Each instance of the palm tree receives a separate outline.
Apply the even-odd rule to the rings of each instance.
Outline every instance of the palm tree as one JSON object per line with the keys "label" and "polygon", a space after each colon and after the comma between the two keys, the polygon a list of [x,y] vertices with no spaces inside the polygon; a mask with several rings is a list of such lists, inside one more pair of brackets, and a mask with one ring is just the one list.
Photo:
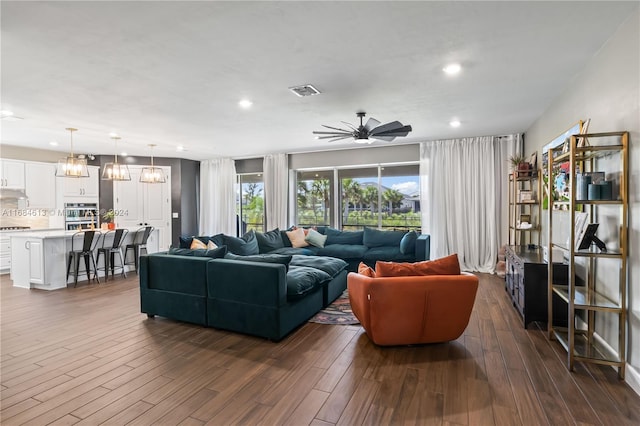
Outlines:
{"label": "palm tree", "polygon": [[342,180],[342,188],[343,210],[343,224],[347,224],[349,216],[349,204],[351,203],[355,207],[356,202],[358,201],[361,190],[360,184],[356,181],[351,178],[346,178]]}
{"label": "palm tree", "polygon": [[404,197],[404,195],[398,191],[394,189],[386,189],[382,195],[384,200],[388,203],[389,207],[389,215],[391,215],[393,211],[394,206],[398,208]]}
{"label": "palm tree", "polygon": [[[330,201],[329,194],[330,184],[328,179],[321,178],[313,181],[312,186],[311,192],[314,199],[318,199],[321,201],[321,205],[323,212],[323,224],[328,224],[328,206]],[[315,211],[315,202],[314,204],[314,213]]]}
{"label": "palm tree", "polygon": [[373,214],[375,213],[375,209],[374,208],[378,203],[378,190],[377,186],[370,185],[365,188],[363,196],[364,199],[369,205],[371,213]]}

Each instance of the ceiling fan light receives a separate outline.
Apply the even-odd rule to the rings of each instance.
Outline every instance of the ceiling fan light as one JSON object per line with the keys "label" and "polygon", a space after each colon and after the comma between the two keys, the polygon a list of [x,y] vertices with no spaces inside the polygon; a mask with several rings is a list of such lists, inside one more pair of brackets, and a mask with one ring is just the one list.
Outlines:
{"label": "ceiling fan light", "polygon": [[373,141],[368,138],[364,137],[362,137],[355,139],[354,142],[360,144],[371,144],[372,142]]}

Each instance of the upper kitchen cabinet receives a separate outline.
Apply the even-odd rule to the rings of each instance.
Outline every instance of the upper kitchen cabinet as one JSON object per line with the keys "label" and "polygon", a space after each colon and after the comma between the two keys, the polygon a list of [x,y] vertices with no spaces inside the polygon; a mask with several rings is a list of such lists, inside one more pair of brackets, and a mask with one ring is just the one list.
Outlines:
{"label": "upper kitchen cabinet", "polygon": [[24,162],[20,161],[6,160],[0,160],[0,188],[17,189],[25,189],[25,169]]}
{"label": "upper kitchen cabinet", "polygon": [[55,164],[45,163],[25,163],[25,191],[28,198],[27,203],[27,208],[40,208],[51,209],[56,207],[56,195],[55,168]]}
{"label": "upper kitchen cabinet", "polygon": [[97,203],[99,192],[99,167],[95,166],[88,166],[89,176],[88,178],[70,178],[66,177],[62,178],[57,178],[63,181],[63,194],[65,198],[95,198]]}

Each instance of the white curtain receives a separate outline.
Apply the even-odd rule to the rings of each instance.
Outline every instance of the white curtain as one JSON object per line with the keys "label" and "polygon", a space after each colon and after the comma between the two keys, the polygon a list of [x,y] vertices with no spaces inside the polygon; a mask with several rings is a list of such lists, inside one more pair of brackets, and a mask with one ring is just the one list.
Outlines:
{"label": "white curtain", "polygon": [[213,235],[219,233],[230,235],[236,235],[237,224],[236,213],[236,173],[234,160],[227,158],[220,158],[200,162],[200,218],[199,231],[200,235]]}
{"label": "white curtain", "polygon": [[276,228],[285,229],[287,228],[288,177],[289,173],[288,166],[288,158],[286,154],[265,155],[263,162],[264,186],[266,226],[267,231]]}
{"label": "white curtain", "polygon": [[518,138],[515,134],[508,142],[498,137],[483,137],[433,141],[421,143],[421,156],[420,164],[422,227],[423,232],[431,235],[431,258],[437,258],[457,252],[463,271],[494,272],[499,247],[504,239],[507,218],[502,216],[507,212],[503,209],[507,192],[503,185],[507,178],[508,149],[503,149],[503,145],[514,144]]}

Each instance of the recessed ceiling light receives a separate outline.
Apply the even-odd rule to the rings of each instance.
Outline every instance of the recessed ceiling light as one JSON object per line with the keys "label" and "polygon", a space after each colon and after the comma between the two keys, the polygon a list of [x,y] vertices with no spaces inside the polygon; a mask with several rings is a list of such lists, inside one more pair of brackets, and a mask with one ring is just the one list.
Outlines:
{"label": "recessed ceiling light", "polygon": [[128,155],[127,152],[121,152],[121,154],[119,154],[123,157],[126,157]]}
{"label": "recessed ceiling light", "polygon": [[245,109],[247,109],[251,107],[253,103],[253,102],[247,99],[244,99],[238,102],[239,106]]}
{"label": "recessed ceiling light", "polygon": [[456,63],[452,63],[443,68],[443,70],[446,74],[453,75],[458,74],[461,70],[461,65]]}
{"label": "recessed ceiling light", "polygon": [[52,141],[48,143],[50,144],[48,145],[54,146],[58,146],[58,142],[56,141]]}
{"label": "recessed ceiling light", "polygon": [[461,124],[462,123],[458,120],[453,120],[449,122],[449,124],[450,126],[456,128],[460,126]]}
{"label": "recessed ceiling light", "polygon": [[120,136],[116,133],[114,132],[110,132],[112,133],[109,133],[109,135],[111,138],[115,138]]}
{"label": "recessed ceiling light", "polygon": [[185,146],[180,145],[176,147],[176,151],[181,152],[185,150],[184,147]]}
{"label": "recessed ceiling light", "polygon": [[0,113],[1,116],[6,117],[12,116],[15,114],[11,111],[7,110],[1,110]]}

